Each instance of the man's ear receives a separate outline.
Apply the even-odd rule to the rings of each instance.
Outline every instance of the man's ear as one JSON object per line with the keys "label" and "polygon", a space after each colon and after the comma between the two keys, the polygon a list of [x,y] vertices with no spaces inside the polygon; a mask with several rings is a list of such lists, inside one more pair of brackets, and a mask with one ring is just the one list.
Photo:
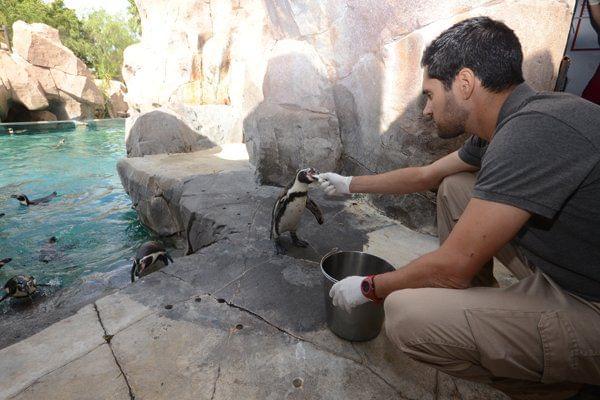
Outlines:
{"label": "man's ear", "polygon": [[469,68],[462,68],[458,73],[454,83],[457,85],[457,90],[459,95],[462,100],[468,100],[473,94],[476,85],[478,81],[473,71]]}

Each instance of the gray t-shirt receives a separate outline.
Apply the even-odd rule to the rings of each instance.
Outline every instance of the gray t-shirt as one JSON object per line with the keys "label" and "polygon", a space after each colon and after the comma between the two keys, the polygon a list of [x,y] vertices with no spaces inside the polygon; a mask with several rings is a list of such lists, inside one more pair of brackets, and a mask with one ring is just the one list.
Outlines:
{"label": "gray t-shirt", "polygon": [[496,130],[490,143],[478,138],[470,138],[459,151],[460,159],[480,168],[472,197],[516,206],[533,214],[516,238],[528,261],[545,273],[566,290],[593,301],[600,301],[600,106],[569,94],[559,93],[536,92],[526,84],[521,84],[511,94],[501,109]]}

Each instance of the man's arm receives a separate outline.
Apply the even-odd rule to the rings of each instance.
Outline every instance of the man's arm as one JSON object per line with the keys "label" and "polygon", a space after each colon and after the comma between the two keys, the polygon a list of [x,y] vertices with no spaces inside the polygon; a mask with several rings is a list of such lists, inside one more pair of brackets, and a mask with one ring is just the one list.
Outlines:
{"label": "man's arm", "polygon": [[531,214],[521,209],[505,204],[482,200],[474,198],[469,203],[465,211],[447,239],[440,248],[413,261],[403,268],[396,271],[375,276],[375,290],[378,297],[383,298],[396,290],[407,288],[436,287],[455,288],[467,288],[473,278],[485,263],[489,260],[507,243],[514,238],[523,225],[527,222]]}
{"label": "man's arm", "polygon": [[406,194],[425,191],[437,187],[445,177],[454,174],[461,172],[473,172],[478,170],[478,168],[462,161],[458,155],[458,150],[426,166],[403,168],[376,175],[356,176],[352,178],[350,185],[350,193]]}

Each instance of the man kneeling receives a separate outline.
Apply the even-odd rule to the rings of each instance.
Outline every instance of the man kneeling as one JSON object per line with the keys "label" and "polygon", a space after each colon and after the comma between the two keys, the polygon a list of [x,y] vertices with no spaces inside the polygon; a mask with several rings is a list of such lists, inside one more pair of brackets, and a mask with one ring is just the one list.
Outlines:
{"label": "man kneeling", "polygon": [[[458,23],[441,34],[424,52],[422,63],[424,69],[423,94],[428,98],[423,113],[433,118],[443,138],[453,138],[464,132],[472,135],[461,149],[425,167],[406,168],[371,176],[345,177],[330,172],[320,175],[326,193],[383,193],[404,194],[438,187],[438,227],[441,247],[396,271],[367,278],[348,277],[332,287],[333,303],[348,309],[370,300],[385,300],[386,333],[395,345],[413,358],[455,376],[491,384],[516,398],[529,398],[527,394],[552,393],[545,398],[566,398],[583,384],[600,384],[600,106],[564,93],[537,93],[522,80],[522,50],[517,36],[504,24],[486,17],[477,17]],[[495,255],[520,281],[508,288],[498,288],[492,273],[492,260]]]}

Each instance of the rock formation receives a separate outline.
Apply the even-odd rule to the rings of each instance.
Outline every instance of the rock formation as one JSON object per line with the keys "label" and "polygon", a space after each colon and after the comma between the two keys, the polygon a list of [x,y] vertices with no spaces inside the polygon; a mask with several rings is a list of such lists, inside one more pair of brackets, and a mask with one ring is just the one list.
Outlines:
{"label": "rock formation", "polygon": [[108,116],[111,118],[126,118],[129,114],[128,110],[130,108],[125,100],[127,89],[123,83],[115,80],[107,81],[96,79],[95,81],[96,85],[103,93],[106,99],[106,105]]}
{"label": "rock formation", "polygon": [[13,24],[13,53],[0,49],[0,120],[9,122],[66,119],[85,119],[94,118],[96,111],[104,109],[104,98],[94,82],[92,75],[86,65],[74,55],[72,51],[62,45],[57,30],[44,24],[28,24],[22,21],[18,21]]}
{"label": "rock formation", "polygon": [[141,157],[146,155],[174,153],[187,153],[209,148],[215,145],[199,135],[176,116],[168,112],[168,110],[155,110],[139,117],[128,131],[126,137],[126,149],[128,157]]}
{"label": "rock formation", "polygon": [[[426,164],[458,147],[464,138],[448,141],[437,138],[434,126],[422,118],[420,59],[425,46],[443,30],[460,20],[479,15],[486,15],[502,20],[515,30],[522,43],[525,56],[525,79],[539,90],[552,90],[564,48],[572,15],[574,0],[453,0],[449,1],[333,0],[192,0],[176,4],[165,0],[135,0],[140,12],[143,32],[141,42],[126,49],[123,75],[129,90],[127,97],[133,117],[160,107],[168,107],[190,126],[216,143],[245,142],[261,182],[282,184],[288,181],[292,171],[299,166],[312,166],[325,170],[336,170],[351,174],[375,173],[401,167]],[[410,226],[433,231],[434,199],[432,193],[396,197],[372,197],[373,202],[388,213],[401,219]]]}

